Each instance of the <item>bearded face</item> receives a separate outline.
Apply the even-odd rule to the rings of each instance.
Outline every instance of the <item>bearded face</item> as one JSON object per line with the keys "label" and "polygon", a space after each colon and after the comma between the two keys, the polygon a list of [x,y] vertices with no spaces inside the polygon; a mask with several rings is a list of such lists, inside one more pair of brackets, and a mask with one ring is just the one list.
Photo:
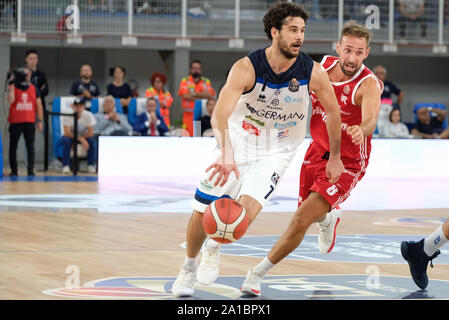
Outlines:
{"label": "bearded face", "polygon": [[290,59],[296,58],[298,56],[303,43],[304,37],[305,27],[305,23],[303,19],[299,17],[287,17],[283,26],[282,25],[282,29],[277,32],[275,37],[277,46],[280,52],[285,58]]}

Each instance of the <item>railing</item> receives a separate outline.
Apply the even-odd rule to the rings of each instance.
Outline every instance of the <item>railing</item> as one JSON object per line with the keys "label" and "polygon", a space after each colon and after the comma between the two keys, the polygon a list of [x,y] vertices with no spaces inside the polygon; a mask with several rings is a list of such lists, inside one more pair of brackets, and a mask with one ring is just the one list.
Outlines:
{"label": "railing", "polygon": [[[264,38],[262,18],[269,4],[275,2],[263,0],[79,0],[0,0],[1,15],[0,20],[0,32],[7,32],[17,35],[29,34],[54,35],[60,34],[81,35],[125,35],[141,37],[172,38],[235,38],[239,39]],[[375,35],[374,42],[389,43],[401,41],[438,44],[442,45],[449,43],[449,0],[424,0],[424,13],[416,20],[407,19],[402,13],[401,4],[402,0],[357,1],[353,0],[290,0],[304,5],[312,15],[308,25],[307,40],[318,41],[335,41],[344,21],[354,19],[370,27]]]}

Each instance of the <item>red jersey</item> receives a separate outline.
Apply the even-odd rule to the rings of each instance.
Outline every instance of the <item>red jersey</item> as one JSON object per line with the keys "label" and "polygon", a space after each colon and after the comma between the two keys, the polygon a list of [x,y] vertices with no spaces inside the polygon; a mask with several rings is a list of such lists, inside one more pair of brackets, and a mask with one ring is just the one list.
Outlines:
{"label": "red jersey", "polygon": [[31,83],[26,90],[17,89],[14,85],[14,94],[15,98],[14,103],[10,104],[9,115],[8,119],[9,123],[35,123],[36,119],[37,103],[36,87]]}
{"label": "red jersey", "polygon": [[[359,145],[355,145],[352,141],[351,136],[346,133],[346,129],[350,126],[355,125],[360,125],[362,121],[362,113],[361,106],[356,105],[355,100],[355,94],[362,81],[370,77],[378,80],[380,87],[383,91],[383,83],[376,77],[372,71],[362,64],[361,68],[350,80],[342,82],[331,82],[340,107],[340,112],[342,124],[341,145],[341,158],[348,158],[358,160],[368,160],[371,150],[371,135],[365,138],[363,143]],[[319,145],[324,151],[329,151],[329,139],[326,125],[327,117],[324,108],[314,92],[311,92],[312,110],[312,114],[310,124],[310,129],[313,142]],[[328,72],[338,64],[339,58],[332,56],[325,56],[321,62],[324,69]]]}

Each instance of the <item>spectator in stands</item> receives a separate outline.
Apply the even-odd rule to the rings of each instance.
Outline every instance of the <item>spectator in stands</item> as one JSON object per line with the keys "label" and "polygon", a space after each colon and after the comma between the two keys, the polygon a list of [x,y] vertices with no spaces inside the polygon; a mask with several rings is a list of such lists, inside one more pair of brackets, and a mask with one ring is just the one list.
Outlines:
{"label": "spectator in stands", "polygon": [[25,62],[28,67],[32,72],[31,81],[36,87],[40,92],[40,96],[42,103],[43,109],[46,110],[46,103],[45,98],[49,92],[48,82],[45,73],[37,68],[38,61],[38,52],[33,49],[26,51]]}
{"label": "spectator in stands", "polygon": [[[373,70],[378,79],[384,83],[384,89],[381,96],[381,100],[388,99],[392,102],[385,102],[386,103],[390,103],[395,108],[399,108],[403,101],[404,97],[404,92],[399,88],[392,82],[386,79],[387,73],[387,69],[381,65],[377,65]],[[396,95],[396,102],[392,101],[392,95]]]}
{"label": "spectator in stands", "polygon": [[410,23],[414,24],[419,23],[421,26],[421,36],[426,38],[427,30],[427,26],[424,15],[425,13],[425,3],[424,5],[425,0],[399,0],[399,9],[400,15],[399,19],[400,29],[400,37],[405,37],[405,31],[406,25]]}
{"label": "spectator in stands", "polygon": [[17,0],[1,0],[0,3],[0,23],[2,23],[3,17],[3,13],[5,6],[10,5],[13,11],[13,16],[15,28],[17,29]]}
{"label": "spectator in stands", "polygon": [[[71,106],[75,113],[77,113],[78,119],[77,126],[78,124],[78,136],[77,140],[87,152],[88,164],[88,173],[96,173],[95,165],[96,151],[96,140],[94,136],[94,126],[96,122],[95,118],[91,112],[85,110],[85,99],[77,96]],[[62,164],[63,166],[62,171],[65,175],[70,173],[70,153],[72,146],[74,135],[74,120],[72,116],[63,116],[63,135],[58,143],[63,146],[62,157]]]}
{"label": "spectator in stands", "polygon": [[157,73],[153,73],[150,79],[151,86],[146,90],[145,97],[155,97],[159,101],[161,114],[167,126],[170,127],[170,108],[173,102],[173,98],[169,91],[165,90],[164,87],[166,83],[166,78],[164,74],[159,73],[155,72]]}
{"label": "spectator in stands", "polygon": [[183,116],[183,128],[187,130],[190,136],[193,136],[193,113],[195,101],[198,99],[208,99],[215,96],[215,92],[211,85],[210,80],[202,76],[202,66],[200,60],[193,60],[190,65],[190,75],[182,79],[178,93],[182,100]]}
{"label": "spectator in stands", "polygon": [[18,144],[20,137],[23,132],[27,151],[27,168],[29,176],[34,176],[34,161],[35,153],[34,146],[35,136],[36,114],[38,119],[37,126],[39,133],[42,129],[43,109],[39,91],[31,81],[31,70],[27,67],[17,69],[10,79],[10,84],[8,88],[8,101],[10,105],[8,118],[9,126],[9,159],[11,170],[11,176],[18,176],[18,170],[16,153]]}
{"label": "spectator in stands", "polygon": [[399,109],[393,109],[389,115],[389,122],[383,125],[384,126],[379,126],[379,136],[382,138],[412,138],[406,125],[401,122],[401,113]]}
{"label": "spectator in stands", "polygon": [[[395,84],[390,81],[386,80],[387,71],[385,67],[381,65],[377,65],[373,70],[378,79],[384,83],[384,89],[381,96],[381,104],[378,119],[377,126],[379,130],[381,126],[389,125],[390,121],[390,113],[394,108],[399,109],[404,97],[404,92],[398,88]],[[392,101],[392,95],[396,95],[397,97],[396,103]]]}
{"label": "spectator in stands", "polygon": [[203,116],[200,120],[201,124],[201,136],[213,136],[212,128],[211,123],[211,117],[216,104],[216,99],[214,98],[209,98],[206,105],[207,112],[208,114]]}
{"label": "spectator in stands", "polygon": [[116,112],[115,103],[115,99],[111,96],[106,96],[103,102],[103,112],[94,114],[96,121],[94,128],[94,134],[97,136],[101,135],[108,136],[126,136],[132,134],[133,129],[129,123],[126,116],[124,114]]}
{"label": "spectator in stands", "polygon": [[91,66],[87,64],[81,65],[80,74],[80,79],[74,82],[71,87],[70,94],[74,96],[82,98],[85,102],[85,106],[88,110],[91,104],[90,102],[92,98],[98,97],[100,95],[100,91],[98,86],[92,79],[92,75],[93,75]]}
{"label": "spectator in stands", "polygon": [[169,130],[164,121],[162,116],[156,112],[157,103],[154,97],[148,97],[146,103],[146,112],[138,115],[135,122],[133,126],[134,131],[139,133],[143,136],[164,136],[168,134]]}
{"label": "spectator in stands", "polygon": [[126,72],[125,68],[119,66],[110,69],[110,75],[114,77],[113,83],[108,84],[107,89],[107,95],[111,95],[115,98],[119,98],[124,112],[126,114],[128,114],[128,108],[130,101],[132,97],[132,91],[130,85],[124,81],[125,72]]}
{"label": "spectator in stands", "polygon": [[[445,119],[447,114],[446,110],[441,109],[437,108],[427,107],[423,107],[415,111],[418,119],[414,129],[412,129],[412,134],[422,138],[426,139],[449,138],[449,129],[444,130],[443,123]],[[431,117],[430,112],[436,114],[436,117]]]}

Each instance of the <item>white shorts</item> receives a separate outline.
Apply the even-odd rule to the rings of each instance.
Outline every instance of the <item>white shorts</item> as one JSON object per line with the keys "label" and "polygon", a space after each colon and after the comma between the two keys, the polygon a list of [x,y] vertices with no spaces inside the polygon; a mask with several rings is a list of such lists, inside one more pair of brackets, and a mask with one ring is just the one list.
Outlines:
{"label": "white shorts", "polygon": [[269,157],[249,163],[237,164],[240,176],[237,180],[233,171],[231,172],[225,185],[221,187],[213,185],[218,174],[214,177],[212,182],[207,180],[214,170],[212,169],[205,173],[201,180],[194,197],[192,201],[192,208],[197,211],[203,213],[208,205],[212,202],[220,198],[231,198],[237,200],[242,195],[247,195],[258,201],[263,207],[269,200],[284,174],[291,161],[274,157]]}

